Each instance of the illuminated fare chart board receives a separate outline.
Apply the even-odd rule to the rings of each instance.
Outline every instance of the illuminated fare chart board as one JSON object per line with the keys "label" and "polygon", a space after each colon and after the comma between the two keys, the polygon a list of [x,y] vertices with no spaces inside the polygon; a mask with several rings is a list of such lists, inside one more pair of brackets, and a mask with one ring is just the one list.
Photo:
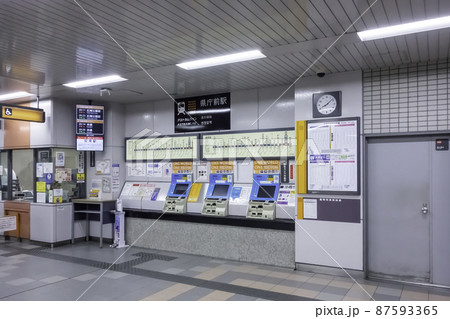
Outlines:
{"label": "illuminated fare chart board", "polygon": [[272,158],[295,157],[296,143],[295,134],[295,130],[278,130],[276,131],[270,131],[224,134],[207,134],[203,135],[203,141],[202,150],[203,158],[207,160],[216,159],[239,159],[252,158],[256,159],[261,158]]}
{"label": "illuminated fare chart board", "polygon": [[198,136],[177,136],[175,137],[151,137],[139,139],[128,139],[126,142],[126,161],[141,160],[162,160],[185,159],[197,159],[198,155]]}
{"label": "illuminated fare chart board", "polygon": [[308,123],[308,151],[307,155],[308,163],[308,192],[346,192],[355,193],[359,192],[358,181],[359,183],[358,173],[358,156],[359,130],[357,120],[342,120],[344,121],[324,122],[314,122]]}

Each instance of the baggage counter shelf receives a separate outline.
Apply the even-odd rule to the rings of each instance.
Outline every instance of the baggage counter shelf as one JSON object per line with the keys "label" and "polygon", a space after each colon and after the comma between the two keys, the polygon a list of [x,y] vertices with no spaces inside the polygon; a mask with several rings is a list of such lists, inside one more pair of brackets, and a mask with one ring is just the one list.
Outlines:
{"label": "baggage counter shelf", "polygon": [[196,223],[219,225],[243,227],[278,230],[293,231],[295,230],[295,224],[294,220],[282,219],[269,220],[257,219],[252,219],[244,217],[230,215],[221,217],[219,216],[208,216],[197,213],[187,213],[183,214],[167,213],[163,214],[162,212],[149,210],[137,209],[130,209],[124,208],[123,210],[126,212],[125,217],[151,219],[157,219],[169,221],[176,221]]}

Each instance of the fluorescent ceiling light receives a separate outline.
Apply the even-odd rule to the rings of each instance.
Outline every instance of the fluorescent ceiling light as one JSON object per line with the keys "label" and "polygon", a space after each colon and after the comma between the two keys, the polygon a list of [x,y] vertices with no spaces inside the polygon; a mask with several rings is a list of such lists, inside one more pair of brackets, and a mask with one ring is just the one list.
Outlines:
{"label": "fluorescent ceiling light", "polygon": [[435,30],[450,27],[450,16],[426,20],[409,23],[397,25],[381,28],[368,30],[357,33],[362,41],[366,41],[384,38],[402,35],[420,32]]}
{"label": "fluorescent ceiling light", "polygon": [[9,93],[1,95],[0,96],[0,101],[4,101],[11,100],[19,98],[33,96],[33,94],[23,91],[19,91],[17,92]]}
{"label": "fluorescent ceiling light", "polygon": [[99,85],[117,82],[124,81],[128,80],[117,75],[110,75],[112,76],[108,76],[86,80],[74,82],[64,84],[62,85],[74,88],[80,88]]}
{"label": "fluorescent ceiling light", "polygon": [[189,70],[220,65],[251,60],[256,59],[267,57],[258,50],[253,50],[239,53],[226,55],[210,58],[198,60],[177,64],[176,65],[181,68]]}

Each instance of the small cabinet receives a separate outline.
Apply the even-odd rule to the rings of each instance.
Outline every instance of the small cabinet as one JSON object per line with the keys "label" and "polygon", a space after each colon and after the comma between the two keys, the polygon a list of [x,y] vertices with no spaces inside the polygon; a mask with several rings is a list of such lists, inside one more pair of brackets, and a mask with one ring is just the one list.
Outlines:
{"label": "small cabinet", "polygon": [[54,244],[58,242],[67,241],[71,239],[72,211],[72,203],[56,204],[48,204],[32,203],[30,210],[30,239],[32,240]]}
{"label": "small cabinet", "polygon": [[4,232],[4,235],[14,237],[26,239],[30,239],[30,203],[25,202],[6,201],[4,204],[4,216],[16,216],[16,221],[17,229],[14,231],[10,231]]}

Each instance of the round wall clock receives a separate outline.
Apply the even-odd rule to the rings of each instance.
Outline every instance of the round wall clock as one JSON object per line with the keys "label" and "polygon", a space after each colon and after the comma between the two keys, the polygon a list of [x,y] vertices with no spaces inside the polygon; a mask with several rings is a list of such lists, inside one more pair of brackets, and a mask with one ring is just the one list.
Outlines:
{"label": "round wall clock", "polygon": [[332,117],[341,116],[341,91],[336,91],[332,92],[314,93],[313,95],[313,118]]}

